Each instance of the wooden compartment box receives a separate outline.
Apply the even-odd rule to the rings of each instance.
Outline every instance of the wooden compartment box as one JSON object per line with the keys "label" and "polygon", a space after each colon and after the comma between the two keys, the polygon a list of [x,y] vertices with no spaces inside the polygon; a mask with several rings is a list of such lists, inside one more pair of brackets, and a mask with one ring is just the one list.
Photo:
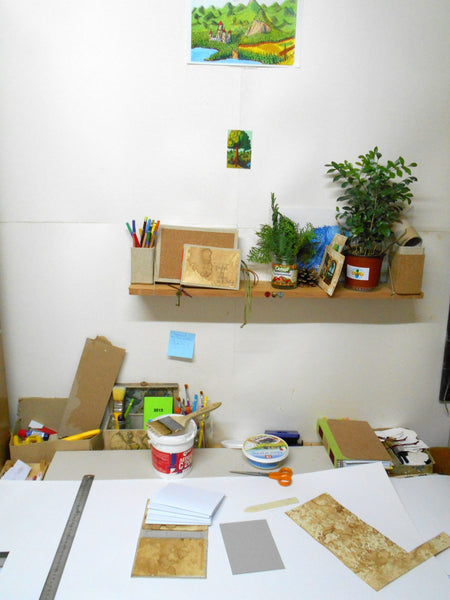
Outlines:
{"label": "wooden compartment box", "polygon": [[147,430],[144,427],[143,420],[144,398],[150,396],[169,397],[173,397],[174,403],[179,395],[179,385],[176,383],[149,383],[144,381],[140,383],[117,383],[116,386],[121,386],[126,388],[124,403],[125,412],[130,402],[133,402],[123,428],[115,429],[115,419],[113,413],[113,409],[114,401],[111,395],[102,422],[102,430],[105,450],[114,450],[149,449]]}

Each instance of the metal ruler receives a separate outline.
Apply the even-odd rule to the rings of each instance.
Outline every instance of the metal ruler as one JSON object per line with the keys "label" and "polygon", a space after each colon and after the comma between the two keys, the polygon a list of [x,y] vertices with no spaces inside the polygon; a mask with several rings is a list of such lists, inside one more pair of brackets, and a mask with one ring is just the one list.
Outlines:
{"label": "metal ruler", "polygon": [[94,479],[94,475],[84,475],[80,485],[58,547],[40,596],[40,600],[50,600],[54,599],[62,576],[81,517],[83,511]]}

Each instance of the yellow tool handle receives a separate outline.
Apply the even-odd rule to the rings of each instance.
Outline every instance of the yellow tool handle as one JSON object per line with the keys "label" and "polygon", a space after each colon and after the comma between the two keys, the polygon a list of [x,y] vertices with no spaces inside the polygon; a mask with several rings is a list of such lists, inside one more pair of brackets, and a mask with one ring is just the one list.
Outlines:
{"label": "yellow tool handle", "polygon": [[69,441],[73,441],[85,439],[92,437],[100,433],[100,429],[93,429],[95,430],[91,430],[78,434],[77,434],[62,438],[62,440]]}

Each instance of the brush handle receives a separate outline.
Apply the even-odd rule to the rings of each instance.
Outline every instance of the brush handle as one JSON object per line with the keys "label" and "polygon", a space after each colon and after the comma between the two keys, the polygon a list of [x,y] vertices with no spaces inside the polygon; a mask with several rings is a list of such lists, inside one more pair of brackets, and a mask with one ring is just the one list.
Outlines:
{"label": "brush handle", "polygon": [[[202,415],[210,412],[221,406],[221,402],[217,402],[208,405],[191,413],[188,415],[182,417],[183,423],[187,423],[190,419],[201,416]],[[178,423],[182,419],[177,419]]]}

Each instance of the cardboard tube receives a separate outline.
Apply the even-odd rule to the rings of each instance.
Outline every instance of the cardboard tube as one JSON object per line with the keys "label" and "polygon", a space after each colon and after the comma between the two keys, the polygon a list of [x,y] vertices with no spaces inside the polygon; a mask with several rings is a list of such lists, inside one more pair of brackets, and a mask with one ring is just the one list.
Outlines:
{"label": "cardboard tube", "polygon": [[402,219],[402,220],[394,224],[392,231],[396,239],[396,243],[400,246],[418,246],[422,244],[422,239],[416,229],[410,225],[406,219]]}

